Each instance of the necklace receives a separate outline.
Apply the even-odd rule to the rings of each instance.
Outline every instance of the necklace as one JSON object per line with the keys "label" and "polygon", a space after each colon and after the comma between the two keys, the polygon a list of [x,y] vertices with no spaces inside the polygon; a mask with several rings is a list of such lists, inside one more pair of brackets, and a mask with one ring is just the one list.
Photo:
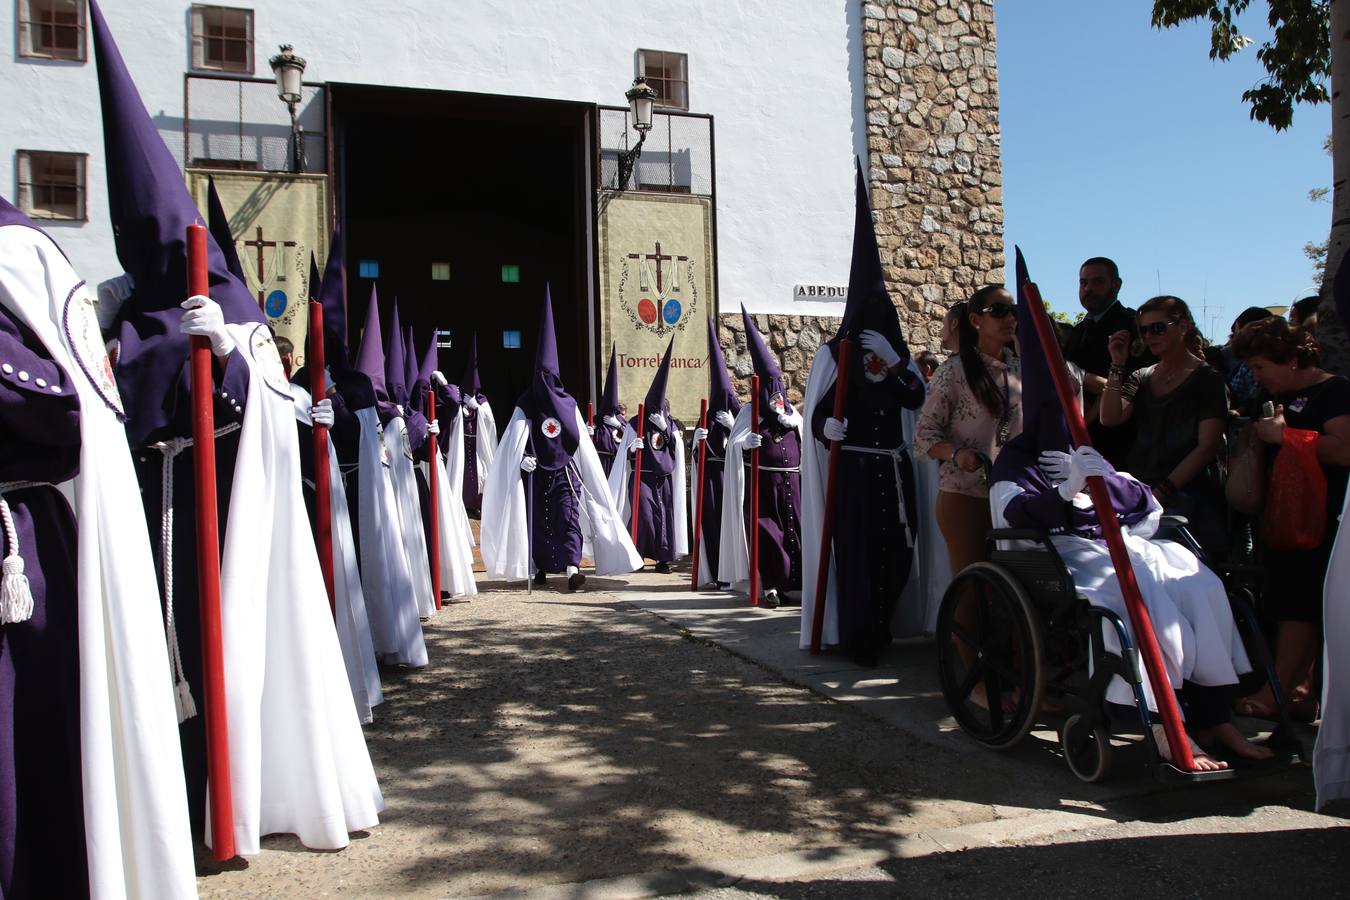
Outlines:
{"label": "necklace", "polygon": [[1195,366],[1191,366],[1183,363],[1183,367],[1174,372],[1159,372],[1163,365],[1159,364],[1155,369],[1155,375],[1158,375],[1161,383],[1163,387],[1169,387],[1179,378],[1194,370]]}

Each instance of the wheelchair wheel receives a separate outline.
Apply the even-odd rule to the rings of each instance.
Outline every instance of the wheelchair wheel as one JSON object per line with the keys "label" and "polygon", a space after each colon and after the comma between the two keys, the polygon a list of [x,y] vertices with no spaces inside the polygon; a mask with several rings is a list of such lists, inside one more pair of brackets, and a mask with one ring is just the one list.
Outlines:
{"label": "wheelchair wheel", "polygon": [[939,678],[949,710],[961,728],[977,742],[1000,751],[1014,746],[1029,732],[1041,704],[1045,682],[1041,619],[1025,590],[1012,574],[996,564],[981,562],[969,566],[954,579],[943,598],[936,627]]}
{"label": "wheelchair wheel", "polygon": [[1112,760],[1110,738],[1108,731],[1099,725],[1094,725],[1081,715],[1076,714],[1069,717],[1060,728],[1060,741],[1066,762],[1075,776],[1088,784],[1103,781],[1110,773]]}

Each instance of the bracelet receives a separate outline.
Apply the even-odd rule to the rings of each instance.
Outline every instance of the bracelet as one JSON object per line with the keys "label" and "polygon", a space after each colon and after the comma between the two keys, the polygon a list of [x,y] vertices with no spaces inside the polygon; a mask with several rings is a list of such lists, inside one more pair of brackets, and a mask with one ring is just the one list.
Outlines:
{"label": "bracelet", "polygon": [[1123,393],[1122,386],[1118,384],[1113,384],[1109,383],[1103,387],[1103,392],[1108,392]]}
{"label": "bracelet", "polygon": [[1108,378],[1118,378],[1122,380],[1124,379],[1127,373],[1124,367],[1116,364],[1110,364],[1108,371]]}
{"label": "bracelet", "polygon": [[957,457],[962,450],[967,448],[956,447],[949,458],[949,462],[954,465],[956,465]]}

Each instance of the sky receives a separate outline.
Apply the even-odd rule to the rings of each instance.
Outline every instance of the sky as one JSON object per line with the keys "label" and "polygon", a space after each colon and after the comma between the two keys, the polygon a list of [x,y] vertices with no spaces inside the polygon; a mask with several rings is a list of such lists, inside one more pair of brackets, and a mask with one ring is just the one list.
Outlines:
{"label": "sky", "polygon": [[1160,32],[1150,26],[1150,0],[995,0],[1008,279],[1012,283],[1013,244],[1021,246],[1032,278],[1054,309],[1077,313],[1077,267],[1088,257],[1104,254],[1118,263],[1123,281],[1120,300],[1133,308],[1158,293],[1178,295],[1188,303],[1204,335],[1223,343],[1236,314],[1248,306],[1286,305],[1318,288],[1303,246],[1326,239],[1332,214],[1329,200],[1310,202],[1308,190],[1331,185],[1331,161],[1322,148],[1331,124],[1330,104],[1296,107],[1292,126],[1281,133],[1251,119],[1240,94],[1265,77],[1254,52],[1268,34],[1265,2],[1255,1],[1240,24],[1258,42],[1225,63],[1208,59],[1209,28],[1202,22]]}

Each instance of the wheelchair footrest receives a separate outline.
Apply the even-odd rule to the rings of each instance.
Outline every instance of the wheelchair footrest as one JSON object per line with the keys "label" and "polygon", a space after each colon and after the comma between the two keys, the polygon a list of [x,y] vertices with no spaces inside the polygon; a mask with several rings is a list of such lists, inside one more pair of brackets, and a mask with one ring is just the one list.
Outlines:
{"label": "wheelchair footrest", "polygon": [[1154,774],[1156,779],[1162,783],[1177,784],[1192,784],[1231,781],[1238,777],[1238,770],[1232,768],[1220,770],[1194,772],[1181,770],[1170,762],[1160,761],[1154,764]]}

